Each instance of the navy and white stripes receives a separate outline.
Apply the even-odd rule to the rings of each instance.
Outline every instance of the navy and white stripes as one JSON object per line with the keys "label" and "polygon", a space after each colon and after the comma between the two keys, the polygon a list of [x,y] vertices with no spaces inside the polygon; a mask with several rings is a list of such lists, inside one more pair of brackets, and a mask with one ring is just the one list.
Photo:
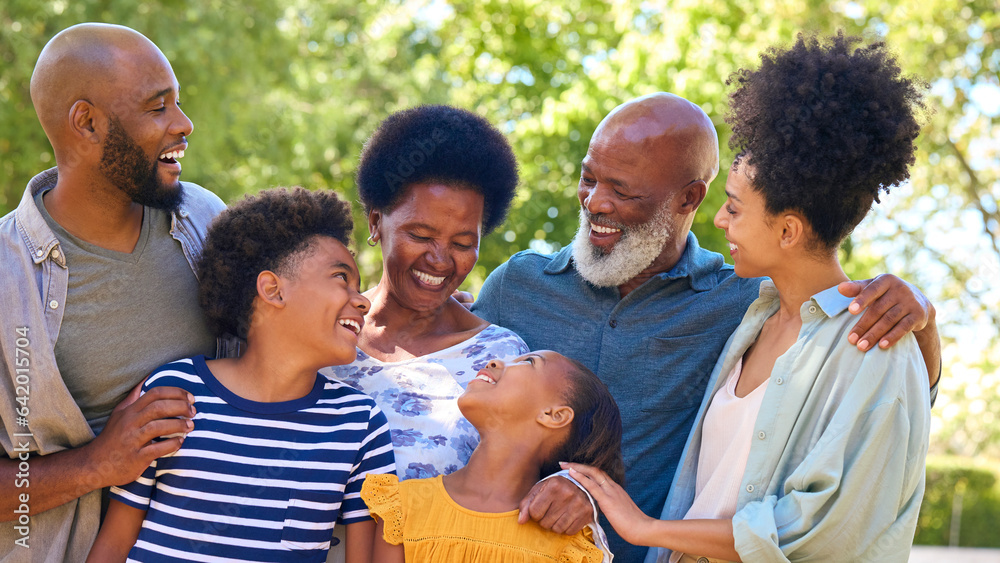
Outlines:
{"label": "navy and white stripes", "polygon": [[369,397],[345,385],[318,375],[312,392],[299,400],[277,403],[259,403],[240,398],[221,385],[209,371],[202,356],[168,364],[155,371],[145,383],[144,390],[160,386],[177,386],[195,395],[195,427],[176,453],[156,460],[134,483],[112,490],[112,498],[147,512],[137,543],[128,557],[132,561],[325,561],[334,523],[350,524],[370,518],[359,492],[367,473],[391,473],[395,467],[386,417]]}

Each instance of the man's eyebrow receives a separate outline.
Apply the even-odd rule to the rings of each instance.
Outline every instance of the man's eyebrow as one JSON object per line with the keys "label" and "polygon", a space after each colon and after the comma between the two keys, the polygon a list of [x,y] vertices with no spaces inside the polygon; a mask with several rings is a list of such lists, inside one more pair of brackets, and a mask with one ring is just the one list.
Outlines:
{"label": "man's eyebrow", "polygon": [[[625,182],[621,180],[614,178],[608,178],[607,180],[611,183],[617,186],[628,189],[629,185]],[[593,173],[590,167],[585,164],[581,162],[581,169],[588,173]]]}
{"label": "man's eyebrow", "polygon": [[146,103],[149,103],[172,92],[174,88],[169,87],[159,91],[148,98],[147,97]]}
{"label": "man's eyebrow", "polygon": [[614,178],[608,178],[608,181],[615,185],[623,188],[628,189],[630,188],[628,184],[624,181]]}

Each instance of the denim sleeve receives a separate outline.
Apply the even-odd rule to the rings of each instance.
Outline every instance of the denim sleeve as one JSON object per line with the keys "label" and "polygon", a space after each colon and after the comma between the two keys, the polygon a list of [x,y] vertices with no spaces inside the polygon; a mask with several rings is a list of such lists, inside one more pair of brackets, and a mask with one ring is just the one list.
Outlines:
{"label": "denim sleeve", "polygon": [[938,370],[939,376],[936,382],[931,386],[929,391],[930,395],[930,406],[933,408],[936,402],[938,396],[939,386],[941,379],[943,375],[943,359],[939,357],[939,363]]}
{"label": "denim sleeve", "polygon": [[504,298],[503,294],[505,274],[509,261],[495,268],[486,279],[474,304],[471,309],[474,314],[491,323],[501,326],[506,326],[502,315]]}

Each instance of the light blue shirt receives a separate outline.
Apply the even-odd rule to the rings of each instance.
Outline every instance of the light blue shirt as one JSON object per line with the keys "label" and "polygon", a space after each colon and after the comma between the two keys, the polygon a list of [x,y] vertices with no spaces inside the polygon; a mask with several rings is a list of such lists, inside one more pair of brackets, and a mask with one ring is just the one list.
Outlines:
{"label": "light blue shirt", "polygon": [[[848,343],[847,335],[855,320],[847,309],[851,302],[833,287],[819,293],[801,306],[802,326],[797,340],[775,363],[757,419],[733,521],[736,550],[744,561],[907,561],[924,489],[924,472],[930,424],[930,402],[924,363],[912,333],[888,350],[875,349],[864,354]],[[700,408],[661,517],[673,520],[682,519],[693,502],[704,415],[715,393],[725,382],[725,377],[758,336],[765,321],[779,309],[778,292],[771,281],[763,281],[758,297],[725,347],[709,381],[709,392]],[[668,561],[670,550],[652,548],[645,561]]]}

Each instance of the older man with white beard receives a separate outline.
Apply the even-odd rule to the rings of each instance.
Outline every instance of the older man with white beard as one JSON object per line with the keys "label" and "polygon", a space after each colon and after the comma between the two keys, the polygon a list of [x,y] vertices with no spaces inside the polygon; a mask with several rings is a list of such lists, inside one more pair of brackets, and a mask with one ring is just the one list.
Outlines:
{"label": "older man with white beard", "polygon": [[[518,332],[531,349],[552,349],[584,363],[606,383],[622,410],[627,491],[645,513],[658,516],[714,365],[725,343],[757,296],[760,279],[740,279],[719,254],[702,249],[690,230],[695,214],[719,168],[718,141],[713,123],[698,106],[672,94],[658,93],[631,100],[612,111],[597,127],[582,165],[578,194],[581,205],[581,225],[571,247],[551,256],[524,250],[489,275],[472,310],[482,318]],[[893,343],[908,330],[923,329],[917,335],[936,383],[939,363],[937,337],[932,307],[921,294],[897,278],[884,275],[866,287],[858,302],[871,307],[855,328],[861,348]],[[522,504],[522,511],[556,531],[573,533],[580,520],[564,507],[569,487],[550,479],[537,486],[535,498]],[[611,532],[611,546],[618,562],[642,562],[647,550],[624,542]]]}

